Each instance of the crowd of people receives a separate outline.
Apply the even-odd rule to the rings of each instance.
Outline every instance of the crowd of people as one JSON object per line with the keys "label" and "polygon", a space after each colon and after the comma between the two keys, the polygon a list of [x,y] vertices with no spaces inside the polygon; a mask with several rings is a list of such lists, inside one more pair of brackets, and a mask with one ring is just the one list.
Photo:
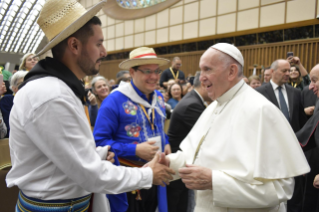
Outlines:
{"label": "crowd of people", "polygon": [[[314,66],[309,75],[297,56],[276,60],[258,76],[245,77],[243,73],[244,59],[239,49],[227,43],[217,43],[206,50],[198,61],[200,70],[186,78],[182,70],[182,60],[176,56],[171,61],[157,56],[153,48],[142,47],[131,50],[129,57],[118,65],[121,70],[114,79],[108,79],[98,74],[102,59],[108,54],[102,44],[104,39],[99,18],[95,16],[105,3],[103,0],[87,11],[77,1],[66,4],[61,1],[46,1],[39,16],[38,23],[50,41],[38,54],[25,54],[19,70],[10,78],[12,94],[7,94],[8,90],[4,83],[0,89],[1,93],[0,108],[3,116],[0,120],[0,135],[9,136],[12,167],[6,178],[7,187],[18,186],[20,190],[15,211],[20,212],[54,211],[135,212],[205,212],[209,211],[220,212],[230,211],[237,212],[310,212],[318,210],[319,172],[318,163],[319,131],[316,131],[319,121],[316,103],[319,96],[319,65]],[[50,49],[53,56],[38,61],[37,57]],[[47,22],[48,17],[60,17],[55,23]],[[161,67],[169,64],[169,68],[163,71]],[[61,13],[65,6],[69,13]],[[165,123],[169,123],[169,128],[165,131]]]}

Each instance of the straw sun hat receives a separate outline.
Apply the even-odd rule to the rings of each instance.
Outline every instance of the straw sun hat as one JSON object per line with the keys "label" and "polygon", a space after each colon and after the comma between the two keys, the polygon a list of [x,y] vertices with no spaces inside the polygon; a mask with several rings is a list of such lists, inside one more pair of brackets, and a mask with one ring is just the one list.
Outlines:
{"label": "straw sun hat", "polygon": [[94,17],[106,2],[106,0],[104,0],[95,5],[87,11],[85,9],[77,0],[47,0],[44,5],[37,21],[38,24],[45,34],[49,41],[49,42],[41,51],[37,53],[37,57],[38,56],[46,52],[74,33],[87,23],[90,19]]}
{"label": "straw sun hat", "polygon": [[124,61],[119,64],[119,68],[128,70],[129,69],[132,67],[139,66],[143,65],[156,64],[160,66],[165,65],[169,63],[169,60],[162,58],[158,58],[153,48],[143,47],[139,47],[141,48],[134,49],[134,50],[130,52],[129,59]]}

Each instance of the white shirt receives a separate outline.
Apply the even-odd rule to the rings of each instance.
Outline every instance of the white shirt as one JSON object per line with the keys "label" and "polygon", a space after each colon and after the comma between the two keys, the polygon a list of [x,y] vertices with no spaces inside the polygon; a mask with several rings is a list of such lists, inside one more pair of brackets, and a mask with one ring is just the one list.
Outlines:
{"label": "white shirt", "polygon": [[[278,89],[279,85],[278,85],[271,80],[270,81],[270,82],[273,88],[278,104],[281,109],[281,107],[279,97],[279,91]],[[281,91],[282,91],[285,101],[287,105],[288,111],[289,113],[289,104],[288,100],[287,91],[284,83],[281,87],[282,87]]]}
{"label": "white shirt", "polygon": [[[170,167],[176,171],[175,179],[179,179],[178,169],[193,162],[196,150],[202,137],[206,136],[194,163],[200,166],[210,168],[212,172],[212,190],[197,190],[195,212],[254,212],[285,211],[284,202],[292,197],[294,185],[293,177],[309,172],[310,169],[297,139],[288,122],[280,110],[272,103],[241,80],[234,86],[206,108],[190,132],[180,145],[181,151],[168,155],[170,162]],[[269,133],[269,129],[273,130]]]}
{"label": "white shirt", "polygon": [[153,174],[151,168],[129,168],[116,166],[107,161],[102,161],[97,153],[93,136],[81,102],[64,82],[54,77],[44,77],[30,82],[18,92],[14,99],[14,104],[10,116],[10,125],[11,129],[9,141],[12,164],[12,168],[6,178],[7,186],[10,187],[17,185],[27,196],[44,200],[77,198],[92,193],[107,193],[112,194],[125,192],[137,189],[150,188],[152,183]]}

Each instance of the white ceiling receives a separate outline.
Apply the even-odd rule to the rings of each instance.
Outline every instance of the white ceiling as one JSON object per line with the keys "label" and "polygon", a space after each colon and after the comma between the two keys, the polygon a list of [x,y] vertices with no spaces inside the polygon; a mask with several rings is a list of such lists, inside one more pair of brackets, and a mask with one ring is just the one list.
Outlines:
{"label": "white ceiling", "polygon": [[44,34],[36,22],[37,19],[45,1],[46,0],[0,0],[0,63],[17,61],[15,63],[20,63],[15,58],[21,58],[25,53],[30,52],[36,52],[42,40],[43,40]]}

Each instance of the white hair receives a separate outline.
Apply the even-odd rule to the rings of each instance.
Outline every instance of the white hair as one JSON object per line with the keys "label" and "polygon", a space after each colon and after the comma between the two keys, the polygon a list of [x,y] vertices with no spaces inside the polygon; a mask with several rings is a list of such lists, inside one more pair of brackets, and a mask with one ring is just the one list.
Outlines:
{"label": "white hair", "polygon": [[11,78],[10,83],[10,89],[12,90],[13,85],[15,87],[19,86],[18,85],[18,81],[22,78],[24,79],[25,75],[29,72],[22,70],[17,71]]}
{"label": "white hair", "polygon": [[101,76],[97,76],[93,78],[91,82],[91,86],[93,91],[95,91],[95,83],[100,80],[106,81],[104,82],[107,83],[107,81],[105,77]]}

